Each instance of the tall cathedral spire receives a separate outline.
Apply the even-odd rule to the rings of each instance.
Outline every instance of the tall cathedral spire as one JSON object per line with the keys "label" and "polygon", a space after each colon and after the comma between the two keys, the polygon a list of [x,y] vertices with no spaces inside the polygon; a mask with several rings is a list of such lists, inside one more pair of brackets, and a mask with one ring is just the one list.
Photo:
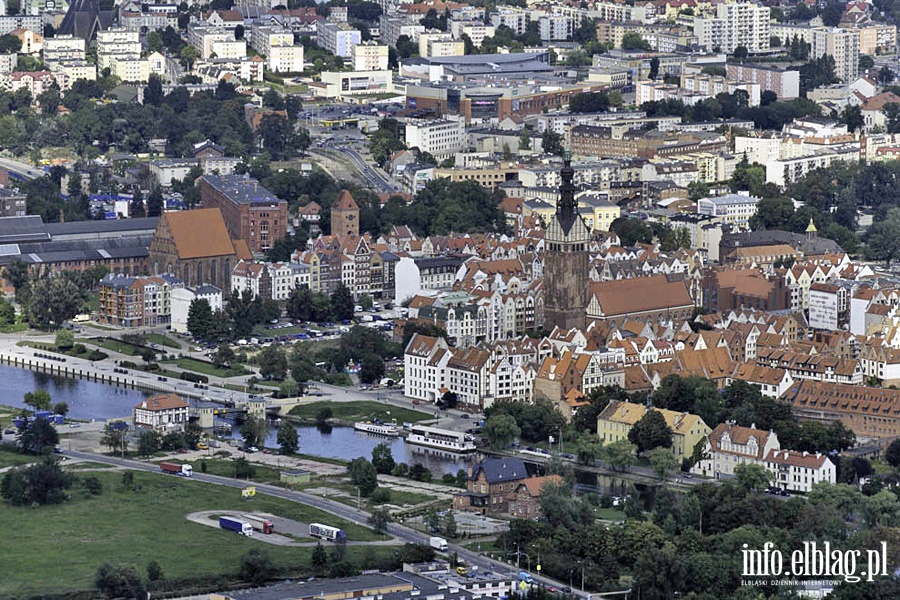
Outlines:
{"label": "tall cathedral spire", "polygon": [[564,165],[560,173],[561,180],[560,195],[556,210],[556,216],[561,227],[567,235],[576,219],[578,207],[575,199],[574,170],[571,165],[571,157],[569,148],[567,146],[564,156]]}

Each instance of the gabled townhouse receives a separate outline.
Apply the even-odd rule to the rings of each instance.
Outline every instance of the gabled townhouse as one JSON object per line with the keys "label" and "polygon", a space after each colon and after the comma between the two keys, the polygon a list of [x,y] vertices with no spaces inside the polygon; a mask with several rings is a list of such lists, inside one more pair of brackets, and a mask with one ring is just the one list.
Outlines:
{"label": "gabled townhouse", "polygon": [[758,386],[763,396],[777,399],[787,392],[795,381],[786,369],[770,367],[753,363],[739,363],[728,383],[737,380],[746,382]]}
{"label": "gabled townhouse", "polygon": [[404,395],[409,398],[434,403],[438,401],[443,394],[442,390],[446,385],[446,374],[447,366],[452,356],[452,351],[443,338],[426,336],[419,334],[414,334],[405,350],[404,357]]}
{"label": "gabled townhouse", "polygon": [[691,472],[705,477],[726,478],[733,476],[735,466],[756,464],[767,468],[766,460],[771,451],[780,449],[780,445],[776,434],[772,431],[765,431],[750,427],[739,426],[732,423],[721,423],[707,437],[702,459],[692,467]]}
{"label": "gabled townhouse", "polygon": [[475,347],[469,347],[464,349],[457,349],[450,358],[446,367],[446,388],[457,395],[459,402],[468,407],[482,411],[493,403],[493,399],[489,394],[489,375],[491,363],[491,353]]}
{"label": "gabled townhouse", "polygon": [[605,445],[628,438],[628,434],[631,429],[645,414],[649,410],[655,410],[661,413],[672,432],[673,443],[671,449],[674,455],[680,459],[691,456],[695,446],[706,438],[710,434],[710,429],[698,415],[664,409],[648,408],[643,405],[615,400],[611,400],[607,406],[598,417],[598,435],[601,441]]}
{"label": "gabled townhouse", "polygon": [[778,488],[794,492],[808,493],[816,483],[824,482],[832,484],[836,483],[836,465],[826,456],[819,453],[800,452],[788,450],[782,450],[772,449],[766,457],[766,468],[773,474],[773,485]]}

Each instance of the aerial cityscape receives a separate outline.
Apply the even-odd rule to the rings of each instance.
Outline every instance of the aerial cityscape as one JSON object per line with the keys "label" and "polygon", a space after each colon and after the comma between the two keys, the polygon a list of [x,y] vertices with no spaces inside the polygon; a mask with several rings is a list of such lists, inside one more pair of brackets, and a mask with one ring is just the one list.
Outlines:
{"label": "aerial cityscape", "polygon": [[900,598],[900,72],[895,0],[203,0],[0,0],[0,381],[0,600],[176,599],[207,600],[741,600],[776,599],[895,600]]}

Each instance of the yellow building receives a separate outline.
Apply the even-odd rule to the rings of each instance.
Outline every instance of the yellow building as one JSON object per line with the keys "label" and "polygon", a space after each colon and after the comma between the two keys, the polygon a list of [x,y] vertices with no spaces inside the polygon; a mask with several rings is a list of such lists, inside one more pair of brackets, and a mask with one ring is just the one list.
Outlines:
{"label": "yellow building", "polygon": [[[699,416],[693,414],[663,409],[650,408],[661,413],[672,432],[673,443],[670,449],[677,458],[682,458],[691,455],[695,446],[709,435],[711,430]],[[648,409],[644,405],[612,400],[598,417],[598,435],[603,443],[607,445],[623,439],[628,440],[628,434],[635,423],[641,419]]]}

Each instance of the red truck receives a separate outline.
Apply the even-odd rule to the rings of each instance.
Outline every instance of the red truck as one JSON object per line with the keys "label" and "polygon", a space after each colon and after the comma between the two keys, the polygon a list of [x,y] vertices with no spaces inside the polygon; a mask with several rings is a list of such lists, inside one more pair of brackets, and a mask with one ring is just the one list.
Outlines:
{"label": "red truck", "polygon": [[163,472],[185,477],[192,477],[192,466],[189,464],[181,464],[165,462],[160,463],[160,467]]}

